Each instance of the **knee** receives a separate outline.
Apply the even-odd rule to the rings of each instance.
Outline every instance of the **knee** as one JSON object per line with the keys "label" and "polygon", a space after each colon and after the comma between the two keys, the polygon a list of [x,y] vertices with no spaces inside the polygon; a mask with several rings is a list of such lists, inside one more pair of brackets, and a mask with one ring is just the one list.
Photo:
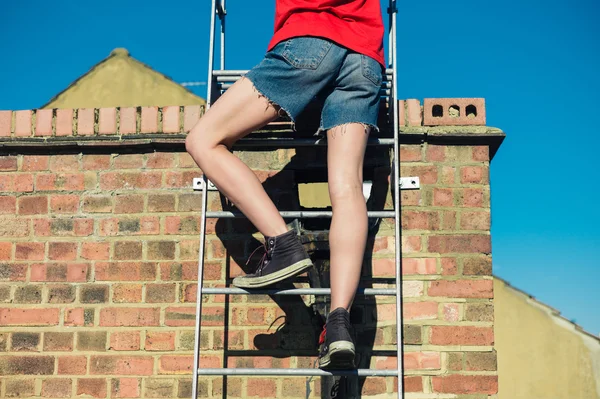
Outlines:
{"label": "knee", "polygon": [[362,181],[357,178],[347,178],[342,178],[330,179],[329,184],[328,182],[330,199],[333,205],[356,198],[363,198],[362,185]]}

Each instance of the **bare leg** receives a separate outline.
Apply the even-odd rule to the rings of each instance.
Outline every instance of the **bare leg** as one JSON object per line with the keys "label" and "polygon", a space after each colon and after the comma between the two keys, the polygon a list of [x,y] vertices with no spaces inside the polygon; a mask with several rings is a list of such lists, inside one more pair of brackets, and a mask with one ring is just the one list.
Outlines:
{"label": "bare leg", "polygon": [[257,177],[242,161],[228,150],[234,142],[276,118],[279,111],[263,97],[258,95],[249,79],[242,78],[229,88],[211,107],[190,132],[186,140],[186,149],[205,174],[215,185],[256,227],[264,236],[276,236],[284,233],[288,230],[284,221]]}
{"label": "bare leg", "polygon": [[366,243],[368,228],[367,208],[362,189],[363,177],[362,173],[364,156],[368,136],[368,132],[362,124],[353,123],[334,128],[328,131],[328,177],[329,193],[332,205],[333,215],[330,230],[330,277],[332,294],[331,299],[331,310],[342,307],[349,311],[357,288],[360,276]]}

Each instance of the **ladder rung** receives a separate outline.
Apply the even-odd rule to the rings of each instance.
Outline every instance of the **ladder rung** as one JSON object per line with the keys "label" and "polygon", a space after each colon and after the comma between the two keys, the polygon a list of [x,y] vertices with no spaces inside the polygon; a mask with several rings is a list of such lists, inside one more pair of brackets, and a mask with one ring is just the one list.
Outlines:
{"label": "ladder rung", "polygon": [[[245,138],[238,140],[235,144],[236,147],[266,147],[289,148],[318,145],[323,146],[327,146],[327,139],[319,137],[311,138],[265,138],[253,137],[251,138]],[[390,138],[370,138],[366,144],[370,146],[390,146],[394,145],[394,139]]]}
{"label": "ladder rung", "polygon": [[[237,81],[242,77],[240,76],[217,76],[217,82],[223,85],[224,89],[230,87],[231,83]],[[390,89],[392,87],[391,80],[386,74],[386,76],[382,82],[382,87]],[[226,84],[229,83],[229,85]]]}
{"label": "ladder rung", "polygon": [[[240,76],[245,74],[250,71],[248,70],[213,70],[213,76]],[[386,76],[387,75],[392,75],[393,73],[393,69],[388,67],[385,71]]]}
{"label": "ladder rung", "polygon": [[250,376],[339,376],[398,376],[398,370],[378,370],[366,369],[344,370],[329,370],[327,371],[319,369],[282,369],[260,368],[198,368],[198,375],[227,375]]}
{"label": "ladder rung", "polygon": [[[280,215],[285,218],[309,218],[332,217],[334,213],[331,211],[279,211]],[[245,218],[246,216],[239,211],[231,212],[233,211],[206,211],[206,218]],[[369,211],[367,213],[368,217],[375,218],[391,218],[395,217],[395,211]]]}
{"label": "ladder rung", "polygon": [[[330,288],[305,288],[281,290],[271,289],[256,289],[248,290],[240,288],[228,288],[222,287],[218,288],[206,287],[202,287],[202,293],[206,294],[251,295],[330,295],[331,291]],[[396,295],[397,291],[393,289],[358,288],[357,292],[358,294],[367,295],[383,295],[392,296]]]}

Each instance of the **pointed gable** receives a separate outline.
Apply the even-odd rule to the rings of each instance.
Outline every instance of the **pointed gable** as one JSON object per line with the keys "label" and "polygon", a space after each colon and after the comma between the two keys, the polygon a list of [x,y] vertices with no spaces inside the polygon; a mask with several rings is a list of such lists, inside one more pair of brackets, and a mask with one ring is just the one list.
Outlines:
{"label": "pointed gable", "polygon": [[186,105],[204,105],[206,101],[175,82],[167,76],[156,71],[147,65],[131,57],[126,49],[120,48],[112,51],[109,56],[94,66],[41,108],[90,108],[113,107]]}

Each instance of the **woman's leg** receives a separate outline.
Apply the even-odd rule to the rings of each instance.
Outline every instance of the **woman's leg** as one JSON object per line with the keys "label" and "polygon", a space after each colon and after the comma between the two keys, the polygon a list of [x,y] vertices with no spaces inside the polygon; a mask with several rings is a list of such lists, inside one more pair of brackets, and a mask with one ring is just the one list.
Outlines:
{"label": "woman's leg", "polygon": [[369,131],[362,123],[350,123],[330,129],[327,133],[328,137],[328,183],[333,212],[330,230],[330,253],[331,309],[344,308],[349,311],[357,288],[361,272],[368,230],[367,210],[362,188],[363,180],[363,162]]}
{"label": "woman's leg", "polygon": [[250,79],[242,78],[229,88],[211,107],[192,129],[186,140],[186,149],[204,173],[215,185],[254,225],[264,236],[276,236],[284,233],[288,230],[284,221],[256,175],[237,157],[228,150],[234,142],[276,118],[279,110],[269,103],[265,97],[258,95]]}

